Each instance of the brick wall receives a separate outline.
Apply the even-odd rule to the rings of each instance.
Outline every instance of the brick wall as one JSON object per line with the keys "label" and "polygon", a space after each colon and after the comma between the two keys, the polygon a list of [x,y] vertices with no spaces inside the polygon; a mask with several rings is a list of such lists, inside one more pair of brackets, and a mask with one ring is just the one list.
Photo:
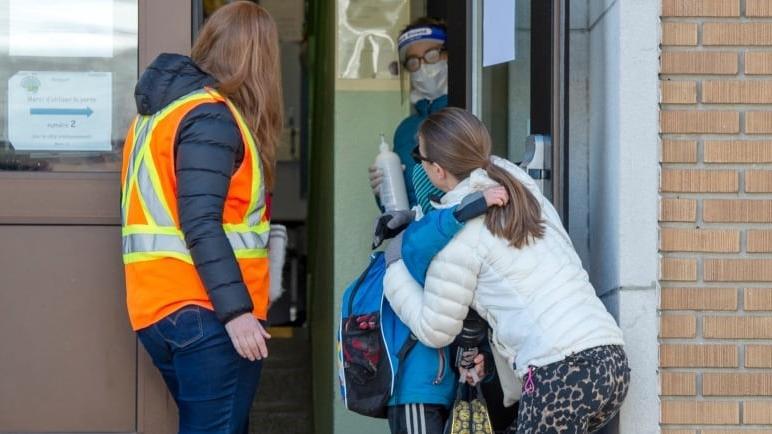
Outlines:
{"label": "brick wall", "polygon": [[661,107],[661,167],[660,192],[661,310],[659,358],[662,432],[670,434],[772,434],[772,33],[772,0],[662,0]]}

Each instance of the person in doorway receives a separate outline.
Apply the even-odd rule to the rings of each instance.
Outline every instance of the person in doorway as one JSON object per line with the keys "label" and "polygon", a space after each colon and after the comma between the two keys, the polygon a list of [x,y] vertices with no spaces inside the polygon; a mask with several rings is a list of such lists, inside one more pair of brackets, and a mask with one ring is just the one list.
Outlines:
{"label": "person in doorway", "polygon": [[250,1],[236,1],[217,10],[204,25],[189,56],[162,53],[141,76],[135,90],[138,115],[130,129],[125,142],[122,175],[122,239],[128,310],[131,324],[179,407],[179,433],[247,433],[249,411],[260,379],[262,362],[268,355],[266,343],[270,337],[261,323],[267,316],[269,281],[267,247],[270,223],[268,201],[274,177],[274,152],[282,126],[282,103],[277,29],[273,19],[263,8]]}
{"label": "person in doorway", "polygon": [[[402,31],[398,39],[398,47],[401,66],[401,71],[409,74],[411,88],[410,99],[414,109],[414,113],[402,121],[397,128],[394,135],[394,152],[398,154],[405,169],[404,175],[410,206],[420,205],[424,213],[431,210],[431,198],[441,196],[442,192],[432,186],[420,164],[416,164],[412,152],[417,144],[416,137],[419,125],[428,115],[448,106],[447,85],[448,71],[446,46],[447,28],[443,22],[433,18],[423,17],[417,19]],[[369,169],[370,184],[377,199],[379,195],[383,176],[379,168],[373,165]]]}
{"label": "person in doorway", "polygon": [[[491,155],[490,136],[481,121],[466,111],[455,108],[447,108],[428,116],[419,130],[419,150],[423,166],[434,186],[446,192],[439,207],[452,206],[471,193],[499,185],[506,188],[510,200],[505,206],[490,208],[485,216],[470,220],[434,259],[428,269],[424,287],[417,283],[400,259],[391,257],[384,279],[384,292],[395,312],[423,344],[437,348],[449,345],[460,332],[470,307],[480,314],[492,327],[494,352],[506,359],[513,372],[524,380],[517,421],[510,429],[517,433],[587,433],[597,431],[613,418],[619,410],[628,390],[629,372],[621,330],[598,298],[554,208],[541,193],[533,180],[521,169],[509,161]],[[411,242],[407,231],[403,242]]]}
{"label": "person in doorway", "polygon": [[[425,173],[413,158],[412,153],[416,145],[415,137],[420,124],[427,115],[447,105],[447,55],[445,47],[447,29],[444,23],[434,18],[422,17],[413,22],[400,32],[398,43],[401,71],[409,73],[411,85],[410,99],[416,112],[403,120],[397,128],[394,137],[394,151],[399,156],[404,168],[404,176],[410,207],[421,205],[424,214],[431,210],[430,197],[441,192],[432,188]],[[453,402],[456,378],[449,348],[433,349],[417,342],[400,368],[400,381],[389,401],[388,417],[391,434],[425,433],[430,434],[443,433],[450,406]],[[380,207],[379,196],[383,173],[374,165],[369,168],[370,183]],[[384,215],[379,220],[379,225],[388,232],[386,225],[392,225],[399,219]],[[452,223],[456,218],[451,215],[441,217],[436,214],[437,222],[447,221]],[[440,237],[438,243],[448,242]],[[394,228],[395,233],[403,228]]]}
{"label": "person in doorway", "polygon": [[[386,414],[392,434],[440,434],[444,432],[450,408],[456,395],[457,381],[449,348],[431,348],[410,337],[403,341],[401,334],[389,333],[390,339],[385,341],[387,353],[400,354],[400,360]],[[403,236],[397,235],[389,244],[384,256],[401,256],[404,248],[404,262],[417,281],[422,283],[432,257],[444,247],[463,227],[466,222],[484,214],[489,207],[504,206],[508,200],[507,191],[502,187],[494,187],[472,194],[452,208],[431,211],[418,221],[414,221],[414,211],[397,211],[384,214],[390,224],[398,222],[390,235],[398,234],[404,230],[412,234],[411,240],[417,240],[403,246],[401,242]],[[469,366],[470,382],[493,378],[492,372],[484,379],[485,360],[488,355],[488,366],[493,365],[488,350],[481,353],[465,354]],[[483,337],[486,331],[485,327],[474,327],[461,334],[466,337],[473,336]],[[383,317],[394,316],[390,309]]]}
{"label": "person in doorway", "polygon": [[[404,167],[404,178],[410,207],[420,207],[421,214],[428,214],[433,208],[432,201],[441,197],[443,192],[432,185],[417,155],[417,134],[419,126],[429,115],[447,107],[448,101],[447,26],[440,20],[429,17],[420,17],[401,31],[397,42],[402,73],[408,73],[411,87],[410,98],[415,112],[400,123],[394,134],[394,152],[398,154]],[[399,421],[403,420],[416,403],[414,397],[413,401],[393,400],[391,409],[392,433],[396,434],[404,432],[409,428]],[[452,394],[434,393],[433,405],[416,406],[423,412],[433,412],[437,414],[425,416],[434,420],[440,420],[439,415],[447,415],[446,409],[452,401]],[[515,412],[500,405],[501,400],[491,399],[491,415],[495,425],[507,426],[514,417]],[[369,180],[374,194],[378,200],[383,173],[374,165],[369,168]],[[440,361],[424,361],[431,367],[454,359],[455,348],[442,349]],[[491,382],[482,385],[486,394],[497,397],[502,396],[497,382]],[[428,241],[424,237],[412,247],[425,254],[433,249],[425,246]],[[418,343],[416,354],[430,354],[436,359],[438,353]],[[485,354],[490,354],[486,339],[484,353],[475,358],[478,364],[483,363]],[[413,362],[409,365],[415,369],[424,362]],[[495,371],[489,363],[489,369],[495,377]],[[441,400],[437,400],[436,396],[446,396]],[[410,355],[416,360],[418,355]]]}

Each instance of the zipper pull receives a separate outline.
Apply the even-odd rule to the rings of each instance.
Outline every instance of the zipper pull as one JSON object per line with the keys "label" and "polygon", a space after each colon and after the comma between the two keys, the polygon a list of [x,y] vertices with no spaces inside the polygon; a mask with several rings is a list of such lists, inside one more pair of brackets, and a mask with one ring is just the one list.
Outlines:
{"label": "zipper pull", "polygon": [[526,377],[526,381],[524,386],[524,390],[526,394],[531,394],[535,392],[535,385],[533,375],[533,367],[529,365],[528,370]]}

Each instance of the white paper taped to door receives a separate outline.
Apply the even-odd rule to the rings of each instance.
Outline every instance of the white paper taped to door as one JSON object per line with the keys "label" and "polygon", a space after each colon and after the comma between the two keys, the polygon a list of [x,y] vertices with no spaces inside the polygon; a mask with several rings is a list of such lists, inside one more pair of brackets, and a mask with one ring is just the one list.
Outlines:
{"label": "white paper taped to door", "polygon": [[20,71],[8,80],[8,124],[9,140],[15,150],[28,151],[111,151],[112,109],[112,74],[108,72],[46,72]]}
{"label": "white paper taped to door", "polygon": [[483,67],[509,62],[515,59],[515,53],[516,3],[514,0],[485,0],[483,4]]}

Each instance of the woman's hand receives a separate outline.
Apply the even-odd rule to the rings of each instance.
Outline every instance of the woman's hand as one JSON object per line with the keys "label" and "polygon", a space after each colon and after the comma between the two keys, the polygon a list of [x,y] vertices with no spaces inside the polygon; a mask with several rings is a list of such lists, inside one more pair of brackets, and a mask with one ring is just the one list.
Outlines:
{"label": "woman's hand", "polygon": [[239,355],[252,361],[260,360],[268,357],[268,352],[266,342],[271,337],[263,327],[259,320],[250,313],[245,313],[227,322],[225,327],[234,347]]}
{"label": "woman's hand", "polygon": [[483,195],[486,201],[488,207],[496,206],[505,207],[509,200],[509,196],[505,187],[501,186],[496,186],[487,189],[483,191]]}

